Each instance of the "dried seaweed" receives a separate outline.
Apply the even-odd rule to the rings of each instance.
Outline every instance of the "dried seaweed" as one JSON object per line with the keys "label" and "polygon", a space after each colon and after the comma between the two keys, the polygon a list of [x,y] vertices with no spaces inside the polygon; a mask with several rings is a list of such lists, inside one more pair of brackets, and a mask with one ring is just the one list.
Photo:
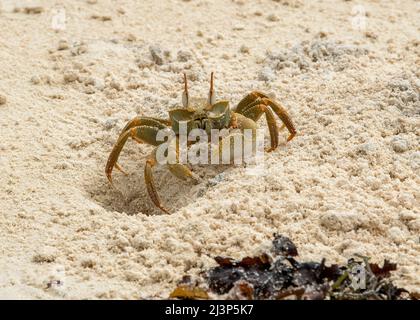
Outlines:
{"label": "dried seaweed", "polygon": [[[220,298],[222,294],[227,299],[306,299],[310,300],[323,299],[354,299],[361,300],[369,299],[376,300],[399,299],[415,299],[414,295],[408,293],[405,289],[397,287],[388,279],[392,271],[397,270],[397,265],[385,260],[382,267],[377,264],[369,263],[367,256],[360,259],[349,259],[347,264],[340,266],[335,264],[327,266],[324,259],[320,262],[299,262],[295,258],[298,254],[296,246],[289,238],[275,234],[270,254],[266,253],[253,257],[246,257],[238,261],[228,257],[216,257],[217,266],[204,273],[202,281],[208,286],[208,292]],[[201,288],[196,290],[193,283],[184,279],[170,296],[174,298],[192,299],[197,298],[205,299],[205,291]]]}
{"label": "dried seaweed", "polygon": [[374,275],[378,277],[389,277],[391,271],[395,271],[397,269],[397,265],[395,263],[391,263],[387,260],[385,258],[384,263],[384,264],[382,268],[380,267],[376,264],[370,264],[370,268]]}
{"label": "dried seaweed", "polygon": [[288,238],[281,235],[279,235],[275,234],[274,237],[272,250],[275,255],[279,255],[293,257],[298,255],[298,252],[296,247],[294,243]]}

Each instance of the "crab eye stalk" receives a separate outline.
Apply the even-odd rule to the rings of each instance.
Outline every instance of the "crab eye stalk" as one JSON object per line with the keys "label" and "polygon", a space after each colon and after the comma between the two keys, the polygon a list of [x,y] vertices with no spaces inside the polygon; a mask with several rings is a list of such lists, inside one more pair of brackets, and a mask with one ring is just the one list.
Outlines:
{"label": "crab eye stalk", "polygon": [[214,89],[214,72],[211,72],[210,88],[208,100],[208,103],[211,107],[216,101],[216,97]]}
{"label": "crab eye stalk", "polygon": [[184,91],[182,95],[182,103],[185,108],[187,108],[189,105],[189,95],[188,90],[187,77],[185,72],[184,75]]}

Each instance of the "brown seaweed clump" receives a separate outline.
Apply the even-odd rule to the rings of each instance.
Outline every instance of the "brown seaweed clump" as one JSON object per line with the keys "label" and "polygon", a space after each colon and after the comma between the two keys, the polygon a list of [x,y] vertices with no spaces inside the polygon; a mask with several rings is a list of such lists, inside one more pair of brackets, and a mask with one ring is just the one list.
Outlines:
{"label": "brown seaweed clump", "polygon": [[320,262],[300,262],[295,259],[298,254],[296,246],[289,238],[275,234],[271,250],[256,257],[246,257],[239,261],[226,257],[214,257],[218,265],[202,274],[202,278],[194,282],[187,275],[172,293],[170,298],[193,299],[208,299],[211,294],[217,298],[234,299],[268,299],[272,300],[287,299],[305,299],[309,300],[322,299],[389,300],[396,300],[416,298],[405,289],[396,287],[389,278],[391,272],[397,270],[397,265],[385,260],[382,267],[374,263],[369,263],[369,257],[357,257],[348,260],[347,264],[341,266],[336,264],[327,266],[324,259]]}

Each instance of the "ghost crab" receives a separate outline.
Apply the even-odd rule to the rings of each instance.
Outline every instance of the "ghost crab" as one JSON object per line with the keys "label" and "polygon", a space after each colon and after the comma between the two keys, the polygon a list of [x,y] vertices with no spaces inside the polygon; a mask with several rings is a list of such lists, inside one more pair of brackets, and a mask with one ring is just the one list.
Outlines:
{"label": "ghost crab", "polygon": [[[109,156],[105,169],[106,176],[112,185],[112,179],[111,175],[114,167],[125,173],[117,162],[120,153],[128,138],[131,138],[139,143],[146,143],[157,147],[163,142],[156,139],[159,130],[170,128],[177,134],[176,143],[178,142],[179,125],[181,121],[187,124],[188,132],[196,128],[204,130],[208,132],[212,129],[228,129],[233,128],[241,130],[248,129],[255,131],[257,127],[257,122],[264,113],[269,129],[271,145],[267,152],[277,149],[279,142],[279,131],[286,127],[290,133],[286,141],[291,141],[296,134],[296,130],[286,110],[277,102],[271,99],[264,93],[257,91],[253,91],[245,96],[234,109],[230,109],[228,101],[224,100],[216,101],[212,71],[211,75],[209,95],[207,99],[191,99],[189,95],[186,75],[184,72],[184,90],[182,96],[182,107],[177,107],[169,111],[169,119],[165,119],[143,116],[136,117],[129,121],[122,131]],[[152,173],[152,169],[157,163],[155,151],[147,158],[144,171],[145,181],[148,193],[155,206],[166,213],[170,213],[162,204],[156,189]],[[199,179],[186,165],[179,163],[174,164],[167,164],[168,168],[172,174],[181,179]],[[282,127],[278,128],[274,114],[278,116],[283,123]]]}

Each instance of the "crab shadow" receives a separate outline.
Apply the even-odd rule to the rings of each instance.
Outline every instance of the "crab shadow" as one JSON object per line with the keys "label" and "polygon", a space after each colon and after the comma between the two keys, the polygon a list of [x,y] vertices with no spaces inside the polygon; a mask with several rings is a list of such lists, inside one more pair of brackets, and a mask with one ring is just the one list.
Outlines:
{"label": "crab shadow", "polygon": [[[113,186],[108,182],[104,174],[98,175],[90,181],[86,188],[89,197],[96,203],[104,208],[108,211],[115,211],[132,215],[141,213],[148,215],[156,215],[164,213],[154,205],[148,194],[144,178],[143,168],[139,163],[135,164],[131,163],[123,169],[129,174],[125,175],[114,169],[113,176]],[[181,180],[173,176],[165,166],[158,166],[154,171],[154,177],[156,188],[162,203],[170,212],[174,212],[194,202],[205,194],[223,172],[227,171],[227,166],[210,166],[204,167],[198,166],[193,168],[194,172],[200,176],[200,182],[186,181]]]}

